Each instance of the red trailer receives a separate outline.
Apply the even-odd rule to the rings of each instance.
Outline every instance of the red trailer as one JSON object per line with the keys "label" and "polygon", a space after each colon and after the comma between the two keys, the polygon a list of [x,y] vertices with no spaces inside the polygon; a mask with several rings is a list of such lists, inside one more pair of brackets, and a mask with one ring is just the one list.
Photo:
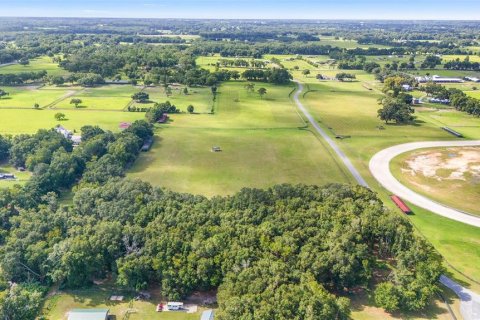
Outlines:
{"label": "red trailer", "polygon": [[403,213],[408,214],[412,213],[412,211],[398,196],[394,195],[390,196],[391,199],[396,205]]}

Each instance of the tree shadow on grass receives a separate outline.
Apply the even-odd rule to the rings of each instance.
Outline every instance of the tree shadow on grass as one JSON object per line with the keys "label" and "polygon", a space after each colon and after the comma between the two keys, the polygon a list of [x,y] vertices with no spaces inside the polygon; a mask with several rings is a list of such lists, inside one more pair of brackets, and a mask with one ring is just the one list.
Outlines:
{"label": "tree shadow on grass", "polygon": [[[398,311],[396,312],[390,313],[386,311],[381,308],[376,306],[373,296],[373,290],[368,292],[363,292],[348,296],[351,300],[351,310],[355,312],[364,312],[368,308],[375,308],[371,311],[376,314],[376,316],[380,315],[384,312],[384,319],[389,319],[389,316],[396,319],[400,319],[405,320],[422,318],[427,319],[437,319],[440,315],[444,314],[448,311],[447,307],[440,307],[440,305],[444,305],[443,301],[436,299],[429,304],[424,310],[415,312]],[[366,317],[369,314],[365,314]]]}

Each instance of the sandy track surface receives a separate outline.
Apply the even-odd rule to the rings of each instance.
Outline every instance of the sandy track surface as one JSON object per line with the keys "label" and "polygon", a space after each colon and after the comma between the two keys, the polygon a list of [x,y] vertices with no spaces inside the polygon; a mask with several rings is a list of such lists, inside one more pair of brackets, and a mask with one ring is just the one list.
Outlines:
{"label": "sandy track surface", "polygon": [[403,153],[423,148],[446,147],[459,147],[480,146],[480,141],[468,141],[461,140],[457,141],[442,141],[420,142],[402,144],[385,149],[374,155],[370,161],[369,166],[371,173],[382,186],[394,194],[420,207],[428,210],[434,213],[460,222],[475,226],[480,228],[480,217],[443,205],[413,191],[402,184],[394,177],[390,171],[390,163],[393,158]]}

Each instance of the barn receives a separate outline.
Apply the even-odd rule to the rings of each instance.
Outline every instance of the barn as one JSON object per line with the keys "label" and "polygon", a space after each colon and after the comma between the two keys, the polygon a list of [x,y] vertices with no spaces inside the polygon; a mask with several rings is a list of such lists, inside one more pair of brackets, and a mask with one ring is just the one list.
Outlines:
{"label": "barn", "polygon": [[68,312],[68,320],[107,320],[109,311],[108,309],[72,309],[72,310]]}

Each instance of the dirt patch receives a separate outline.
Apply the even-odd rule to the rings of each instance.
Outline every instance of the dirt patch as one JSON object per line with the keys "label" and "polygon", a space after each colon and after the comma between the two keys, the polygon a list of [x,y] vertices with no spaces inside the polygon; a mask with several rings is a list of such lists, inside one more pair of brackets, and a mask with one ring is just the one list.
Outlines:
{"label": "dirt patch", "polygon": [[439,181],[450,180],[458,180],[475,182],[480,183],[480,148],[470,147],[472,148],[449,148],[444,151],[425,151],[414,155],[406,161],[406,168],[402,168],[402,173],[414,176],[419,175]]}

